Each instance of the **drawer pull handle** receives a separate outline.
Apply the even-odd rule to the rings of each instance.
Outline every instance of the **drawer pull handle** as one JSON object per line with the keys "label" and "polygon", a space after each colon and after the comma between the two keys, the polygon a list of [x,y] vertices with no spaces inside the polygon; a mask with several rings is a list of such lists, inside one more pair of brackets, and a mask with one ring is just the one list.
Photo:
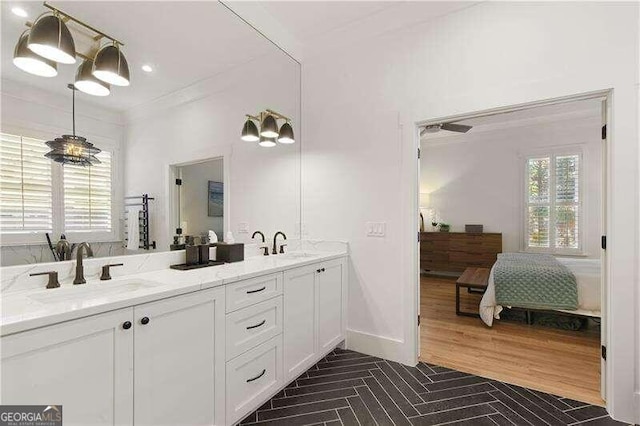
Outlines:
{"label": "drawer pull handle", "polygon": [[253,378],[249,379],[246,380],[247,383],[252,382],[260,378],[266,373],[266,369],[263,369],[261,373],[257,376]]}
{"label": "drawer pull handle", "polygon": [[265,290],[266,288],[266,286],[263,286],[263,287],[259,289],[246,291],[247,294],[250,294],[260,292]]}
{"label": "drawer pull handle", "polygon": [[257,328],[265,324],[266,322],[266,318],[265,320],[261,320],[263,321],[259,323],[251,326],[247,326],[246,329],[248,330],[252,329]]}

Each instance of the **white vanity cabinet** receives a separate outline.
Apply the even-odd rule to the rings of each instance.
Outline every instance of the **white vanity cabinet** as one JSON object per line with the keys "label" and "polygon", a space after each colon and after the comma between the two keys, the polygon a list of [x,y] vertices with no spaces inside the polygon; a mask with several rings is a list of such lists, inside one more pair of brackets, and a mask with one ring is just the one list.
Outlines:
{"label": "white vanity cabinet", "polygon": [[1,337],[1,403],[17,405],[63,405],[63,420],[65,425],[129,425],[133,423],[133,358],[134,342],[133,307]]}
{"label": "white vanity cabinet", "polygon": [[288,382],[296,378],[310,367],[345,338],[346,319],[345,314],[346,292],[346,263],[342,258],[289,270],[284,272],[284,360],[285,380]]}
{"label": "white vanity cabinet", "polygon": [[225,317],[224,288],[215,288],[135,306],[134,311],[135,326],[134,377],[134,425],[141,426],[190,424],[197,425],[223,425],[225,420],[224,411],[225,376]]}
{"label": "white vanity cabinet", "polygon": [[2,404],[24,404],[63,405],[63,420],[65,425],[128,425],[145,426],[187,424],[224,425],[225,361],[225,321],[224,288],[196,292],[3,337],[0,342],[2,350]]}
{"label": "white vanity cabinet", "polygon": [[282,270],[219,286],[153,301],[4,336],[1,339],[0,404],[31,405],[62,405],[64,425],[133,425],[137,426],[186,425],[233,425],[264,403],[345,339],[347,273],[345,256],[304,266]]}

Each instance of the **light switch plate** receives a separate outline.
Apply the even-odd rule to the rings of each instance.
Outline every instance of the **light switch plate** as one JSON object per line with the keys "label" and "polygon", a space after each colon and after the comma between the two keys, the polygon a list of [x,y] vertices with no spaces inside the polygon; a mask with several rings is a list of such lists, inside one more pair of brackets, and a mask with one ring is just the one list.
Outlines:
{"label": "light switch plate", "polygon": [[384,222],[367,222],[366,226],[367,230],[366,236],[370,237],[385,237],[386,231],[386,223]]}
{"label": "light switch plate", "polygon": [[241,234],[248,234],[249,232],[249,224],[246,222],[242,222],[238,223],[238,233]]}

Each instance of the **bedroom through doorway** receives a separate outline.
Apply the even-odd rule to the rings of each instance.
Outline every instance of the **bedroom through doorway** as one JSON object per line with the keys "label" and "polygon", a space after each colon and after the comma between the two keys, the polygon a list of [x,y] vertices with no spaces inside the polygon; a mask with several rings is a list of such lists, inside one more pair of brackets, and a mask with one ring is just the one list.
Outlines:
{"label": "bedroom through doorway", "polygon": [[566,398],[568,405],[574,400],[604,406],[604,363],[600,348],[606,344],[605,321],[604,245],[606,204],[606,95],[598,95],[420,123],[419,198],[420,217],[419,278],[419,357],[421,361],[463,372],[457,373],[443,369],[441,380],[464,380],[464,373],[482,376]]}

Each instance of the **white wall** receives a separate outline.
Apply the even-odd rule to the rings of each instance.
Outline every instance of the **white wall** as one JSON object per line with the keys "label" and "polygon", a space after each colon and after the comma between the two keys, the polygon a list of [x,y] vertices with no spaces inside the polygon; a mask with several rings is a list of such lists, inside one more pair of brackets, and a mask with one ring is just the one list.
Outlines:
{"label": "white wall", "polygon": [[[592,116],[549,122],[541,122],[520,126],[484,131],[478,126],[469,133],[423,140],[421,160],[420,193],[429,193],[429,206],[443,222],[451,224],[452,231],[464,232],[464,224],[483,224],[485,232],[502,232],[503,252],[516,252],[523,249],[523,219],[524,181],[523,155],[536,153],[551,152],[564,146],[571,146],[583,154],[582,175],[584,180],[582,188],[583,212],[582,218],[584,254],[591,258],[600,258],[600,244],[602,213],[602,163],[601,114],[597,111]],[[424,225],[429,230],[429,222]]]}
{"label": "white wall", "polygon": [[209,230],[214,230],[220,239],[224,237],[224,220],[223,216],[217,217],[208,217],[208,182],[211,181],[224,183],[223,162],[222,158],[208,161],[180,167],[182,181],[181,192],[181,222],[187,222],[187,229],[182,228],[185,235],[200,235],[207,234]]}
{"label": "white wall", "polygon": [[[241,141],[240,134],[246,115],[269,108],[290,116],[294,130],[299,136],[300,96],[300,66],[278,51],[267,57],[260,58],[155,101],[151,104],[138,107],[127,113],[125,186],[128,194],[149,193],[156,198],[151,213],[151,237],[157,241],[159,250],[167,250],[175,227],[173,212],[168,195],[171,191],[168,166],[224,156],[230,178],[224,185],[230,201],[229,216],[225,218],[225,228],[233,232],[237,242],[247,242],[255,229],[270,235],[281,229],[290,237],[297,236],[300,222],[300,143],[263,148],[254,143]],[[239,234],[239,226],[246,222],[248,233]]]}
{"label": "white wall", "polygon": [[[638,337],[638,135],[637,131],[638,37],[638,6],[634,3],[555,3],[485,2],[448,16],[359,44],[306,61],[303,67],[304,133],[303,162],[303,220],[311,238],[344,239],[350,241],[351,259],[348,324],[351,347],[386,355],[407,363],[415,362],[416,286],[417,254],[415,213],[418,209],[416,171],[417,121],[613,88],[611,133],[608,223],[608,278],[615,291],[609,295],[608,348],[608,407],[617,418],[632,420],[638,361],[636,341]],[[367,238],[366,221],[386,222],[386,238]]]}
{"label": "white wall", "polygon": [[[45,140],[72,132],[72,116],[71,91],[65,96],[48,92],[13,80],[2,79],[0,91],[1,131],[12,134],[17,134]],[[124,131],[123,117],[119,112],[103,108],[94,103],[88,95],[77,93],[76,100],[76,127],[77,133],[86,137],[97,146],[112,151],[114,160],[114,211],[119,212],[122,208],[122,143]],[[53,260],[43,236],[43,244],[4,246],[0,247],[1,259],[0,264],[4,266]],[[95,256],[119,255],[123,253],[122,241],[106,243],[92,242]],[[113,223],[117,227],[121,226],[119,214]],[[52,84],[67,84],[58,80],[52,79]],[[54,245],[60,235],[51,235]],[[73,237],[69,236],[70,241],[77,242]]]}

